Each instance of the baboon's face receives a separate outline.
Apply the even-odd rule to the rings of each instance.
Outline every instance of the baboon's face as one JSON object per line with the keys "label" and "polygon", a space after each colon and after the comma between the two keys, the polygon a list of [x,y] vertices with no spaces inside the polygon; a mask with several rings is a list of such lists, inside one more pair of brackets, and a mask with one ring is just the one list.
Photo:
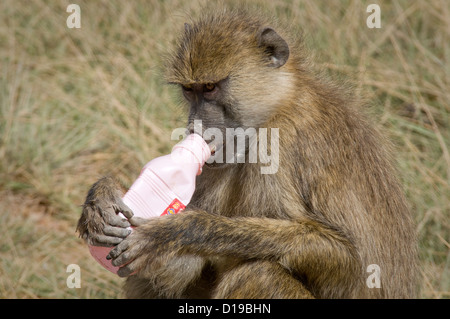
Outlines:
{"label": "baboon's face", "polygon": [[230,143],[234,144],[234,137],[230,135],[237,128],[243,128],[247,125],[236,111],[236,105],[229,90],[230,82],[230,78],[228,77],[216,82],[204,83],[196,83],[180,84],[182,93],[189,106],[188,125],[188,129],[191,133],[196,132],[202,135],[207,143],[214,141],[216,145],[216,149],[213,153],[212,163],[207,165],[214,167],[222,166],[227,163],[233,162],[237,154],[237,148],[232,152],[228,151],[228,158],[226,157],[227,151],[227,146],[231,147]]}
{"label": "baboon's face", "polygon": [[[223,155],[223,160],[215,161],[212,166],[221,166],[219,162],[238,162],[233,160],[245,153],[248,148],[248,142],[245,148],[233,147],[233,151],[226,152],[238,137],[230,135],[239,128],[245,131],[249,128],[258,130],[266,122],[291,86],[291,75],[283,67],[289,58],[289,46],[272,28],[253,24],[242,17],[233,17],[228,21],[205,21],[191,26],[186,24],[184,34],[172,59],[167,78],[172,83],[178,84],[189,107],[188,128],[191,132],[195,131],[202,134],[207,142],[221,138],[222,152],[216,152],[215,156]],[[244,136],[248,141],[250,136]]]}

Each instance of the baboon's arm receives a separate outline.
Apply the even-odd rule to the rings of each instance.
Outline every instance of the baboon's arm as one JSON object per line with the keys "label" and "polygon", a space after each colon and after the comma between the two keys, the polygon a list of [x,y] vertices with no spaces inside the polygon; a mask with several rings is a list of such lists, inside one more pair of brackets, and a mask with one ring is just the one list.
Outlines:
{"label": "baboon's arm", "polygon": [[[173,216],[169,216],[152,219],[138,228],[134,232],[109,253],[114,265],[126,265],[120,269],[119,275],[126,276],[137,270],[151,271],[153,259],[164,254],[197,254],[205,257],[216,256],[226,256],[238,258],[243,260],[262,259],[280,263],[283,267],[301,275],[309,273],[308,269],[314,269],[315,274],[326,276],[332,274],[336,279],[354,273],[358,266],[355,250],[350,240],[337,231],[311,220],[298,220],[298,221],[248,217],[232,218],[210,214],[203,211],[189,211]],[[320,280],[320,278],[307,278],[311,280]],[[319,273],[316,269],[323,269]]]}

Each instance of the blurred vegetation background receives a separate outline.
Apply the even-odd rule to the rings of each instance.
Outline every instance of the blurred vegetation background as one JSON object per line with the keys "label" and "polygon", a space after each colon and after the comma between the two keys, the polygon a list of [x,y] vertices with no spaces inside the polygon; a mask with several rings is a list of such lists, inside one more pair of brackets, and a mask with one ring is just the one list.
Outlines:
{"label": "blurred vegetation background", "polygon": [[[81,29],[68,29],[66,7],[73,1],[49,1],[1,0],[0,8],[0,298],[120,298],[123,280],[105,270],[90,257],[87,248],[74,231],[88,187],[104,174],[115,174],[131,185],[146,161],[170,151],[173,144],[169,136],[173,128],[185,126],[185,112],[178,104],[177,92],[163,82],[161,67],[164,55],[171,46],[187,17],[198,15],[202,5],[215,5],[213,1],[75,1],[81,7]],[[277,16],[296,32],[303,30],[306,44],[314,54],[317,67],[334,78],[348,81],[355,86],[356,94],[365,94],[372,100],[375,120],[395,144],[399,170],[415,219],[420,242],[421,274],[421,298],[450,298],[450,292],[450,39],[450,2],[446,0],[352,1],[279,0],[275,1],[251,1],[251,4]],[[366,7],[372,3],[380,4],[382,24],[381,29],[368,29]],[[81,268],[81,289],[69,289],[66,285],[68,264],[78,264]]]}

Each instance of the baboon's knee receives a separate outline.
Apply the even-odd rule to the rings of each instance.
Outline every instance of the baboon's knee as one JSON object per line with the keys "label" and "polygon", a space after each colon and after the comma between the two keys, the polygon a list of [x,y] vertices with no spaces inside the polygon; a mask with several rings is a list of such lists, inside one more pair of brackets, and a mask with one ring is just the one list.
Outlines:
{"label": "baboon's knee", "polygon": [[215,298],[219,298],[238,299],[242,298],[253,299],[263,299],[314,298],[310,292],[306,289],[302,283],[294,278],[284,269],[276,263],[265,261],[251,261],[238,266],[230,270],[223,274],[217,287],[215,293]]}

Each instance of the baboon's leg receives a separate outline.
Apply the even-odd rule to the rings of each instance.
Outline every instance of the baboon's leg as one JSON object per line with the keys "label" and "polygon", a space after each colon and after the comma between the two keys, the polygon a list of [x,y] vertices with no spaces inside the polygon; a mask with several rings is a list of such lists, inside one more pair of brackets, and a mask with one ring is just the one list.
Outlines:
{"label": "baboon's leg", "polygon": [[301,282],[297,280],[278,264],[273,262],[257,260],[245,263],[234,268],[228,271],[221,276],[220,281],[216,289],[214,297],[218,298],[241,299],[239,298],[252,299],[309,299],[314,298]]}

